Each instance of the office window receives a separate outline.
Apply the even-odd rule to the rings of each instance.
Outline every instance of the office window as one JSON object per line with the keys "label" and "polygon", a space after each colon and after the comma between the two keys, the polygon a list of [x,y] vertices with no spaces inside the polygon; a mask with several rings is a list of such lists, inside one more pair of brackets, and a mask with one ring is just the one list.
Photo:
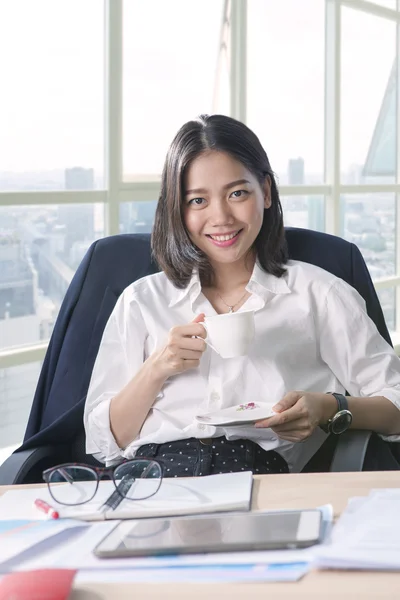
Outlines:
{"label": "office window", "polygon": [[[340,212],[341,218],[341,236],[357,245],[365,260],[373,280],[386,278],[396,274],[396,201],[395,194],[383,192],[372,194],[352,194],[342,195]],[[378,294],[388,328],[392,331],[396,331],[396,289],[388,287],[379,290]]]}
{"label": "office window", "polygon": [[24,435],[29,414],[41,366],[41,363],[30,363],[0,370],[0,449],[21,443]]}
{"label": "office window", "polygon": [[[249,0],[248,5],[248,46],[247,75],[248,91],[247,122],[259,137],[269,157],[272,168],[278,175],[281,184],[319,183],[323,181],[324,105],[324,33],[325,3],[320,0]],[[304,166],[298,169],[291,167],[294,160]]]}
{"label": "office window", "polygon": [[[103,187],[104,121],[104,6],[102,0],[12,0],[0,3],[0,71],[1,75],[0,116],[0,191],[45,191],[66,189],[65,170],[75,167],[93,170],[92,188]],[[82,179],[79,183],[81,189],[88,189],[86,180]]]}
{"label": "office window", "polygon": [[396,295],[400,290],[392,287],[393,288],[384,288],[377,291],[378,296],[383,312],[386,324],[391,335],[396,331]]}
{"label": "office window", "polygon": [[324,232],[325,228],[325,204],[323,196],[296,195],[291,196],[281,197],[281,202],[283,210],[284,222],[285,226],[305,228]]}
{"label": "office window", "polygon": [[104,208],[102,204],[67,204],[69,205],[18,206],[0,207],[0,348],[32,344],[49,339],[62,301],[76,269],[90,245],[96,239],[104,235]]}
{"label": "office window", "polygon": [[125,202],[120,205],[120,233],[151,233],[154,221],[154,217],[157,203],[157,199],[153,201],[141,201]]}
{"label": "office window", "polygon": [[395,181],[396,153],[396,76],[395,67],[396,45],[396,26],[395,22],[342,6],[341,116],[341,171],[342,183],[390,183]]}
{"label": "office window", "polygon": [[224,112],[230,109],[227,105],[226,48],[220,44],[225,20],[224,2],[220,0],[169,0],[124,0],[123,5],[123,171],[125,181],[133,180],[139,175],[160,173],[168,147],[181,125],[202,113]]}
{"label": "office window", "polygon": [[367,264],[368,268],[373,279],[378,279],[394,275],[396,271],[396,232],[395,223],[396,205],[395,194],[382,192],[374,194],[350,194],[341,196],[341,236],[357,245],[361,251]]}

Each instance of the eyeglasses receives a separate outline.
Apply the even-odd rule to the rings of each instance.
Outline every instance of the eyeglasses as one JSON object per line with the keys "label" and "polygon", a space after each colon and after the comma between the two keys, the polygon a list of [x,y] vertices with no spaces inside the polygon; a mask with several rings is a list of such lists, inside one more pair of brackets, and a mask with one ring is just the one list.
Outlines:
{"label": "eyeglasses", "polygon": [[78,505],[86,503],[93,499],[98,489],[100,480],[104,477],[111,479],[119,496],[131,500],[142,500],[150,497],[157,493],[161,485],[162,479],[162,466],[156,461],[151,459],[137,458],[125,462],[111,468],[102,468],[76,463],[65,463],[43,471],[43,480],[47,483],[50,494],[57,504],[68,505]]}

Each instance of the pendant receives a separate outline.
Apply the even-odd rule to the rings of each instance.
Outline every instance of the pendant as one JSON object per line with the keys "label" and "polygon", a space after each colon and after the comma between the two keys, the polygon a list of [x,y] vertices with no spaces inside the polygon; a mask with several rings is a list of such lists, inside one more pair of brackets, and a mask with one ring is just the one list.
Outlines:
{"label": "pendant", "polygon": [[228,313],[233,313],[233,310],[234,306],[229,306],[229,310]]}

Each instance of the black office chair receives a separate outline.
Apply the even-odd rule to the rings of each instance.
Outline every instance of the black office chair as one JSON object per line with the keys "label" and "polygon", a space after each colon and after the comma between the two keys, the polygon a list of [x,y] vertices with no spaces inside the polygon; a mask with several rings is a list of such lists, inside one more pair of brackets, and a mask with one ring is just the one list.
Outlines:
{"label": "black office chair", "polygon": [[[127,234],[104,238],[92,244],[74,276],[61,307],[45,358],[34,398],[23,444],[0,466],[0,484],[42,482],[42,469],[66,461],[99,464],[92,456],[86,454],[83,415],[85,399],[94,363],[104,328],[118,297],[126,286],[139,278],[159,270],[151,258],[149,235]],[[365,299],[368,313],[383,337],[391,343],[380,305],[368,271],[360,252],[356,246],[338,237],[304,229],[286,228],[286,234],[290,257],[317,265],[343,279],[355,288]],[[369,438],[369,432],[351,431],[341,436],[330,465],[332,471],[361,471]],[[326,459],[319,461],[320,451],[312,460],[311,470],[327,470]]]}

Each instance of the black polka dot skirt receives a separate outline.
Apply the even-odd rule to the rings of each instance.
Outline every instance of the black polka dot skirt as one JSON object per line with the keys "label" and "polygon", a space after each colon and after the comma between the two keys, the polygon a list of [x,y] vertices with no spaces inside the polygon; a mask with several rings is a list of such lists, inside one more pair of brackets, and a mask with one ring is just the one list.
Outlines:
{"label": "black polka dot skirt", "polygon": [[224,437],[202,440],[193,438],[160,444],[148,444],[140,447],[137,451],[136,456],[154,458],[162,464],[164,477],[201,476],[205,475],[246,471],[251,471],[255,474],[288,473],[288,466],[285,460],[276,451],[265,451],[256,443],[249,440],[228,440]]}

